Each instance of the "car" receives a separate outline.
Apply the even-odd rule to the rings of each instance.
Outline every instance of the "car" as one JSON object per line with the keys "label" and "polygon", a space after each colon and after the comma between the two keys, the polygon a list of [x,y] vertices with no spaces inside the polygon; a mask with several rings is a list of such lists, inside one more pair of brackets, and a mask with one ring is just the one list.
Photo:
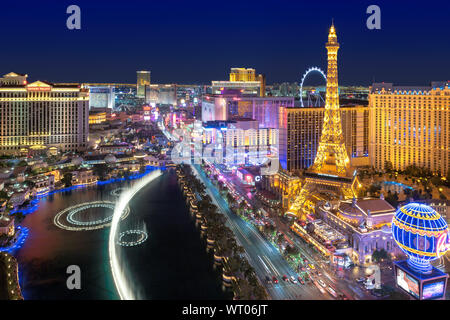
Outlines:
{"label": "car", "polygon": [[276,284],[278,283],[278,279],[274,276],[272,277],[272,281],[275,285]]}
{"label": "car", "polygon": [[269,276],[265,276],[267,277],[265,278],[267,283],[271,283],[272,282],[270,277]]}
{"label": "car", "polygon": [[296,277],[291,276],[290,279],[292,283],[296,284],[297,283],[297,279],[294,278]]}
{"label": "car", "polygon": [[315,280],[314,283],[318,290],[323,294],[327,293],[326,292]]}
{"label": "car", "polygon": [[325,289],[326,285],[323,280],[319,279],[318,278],[318,283],[323,287],[324,287]]}
{"label": "car", "polygon": [[282,279],[285,281],[289,281],[288,277],[285,275],[283,275]]}
{"label": "car", "polygon": [[315,269],[314,265],[312,264],[307,265],[313,270]]}
{"label": "car", "polygon": [[303,277],[298,276],[298,280],[300,284],[304,285],[305,283],[303,279],[301,278]]}
{"label": "car", "polygon": [[326,288],[326,289],[332,296],[336,298],[338,297],[337,294],[333,288],[329,287]]}
{"label": "car", "polygon": [[317,273],[317,274],[319,277],[323,275],[322,274],[319,270]]}

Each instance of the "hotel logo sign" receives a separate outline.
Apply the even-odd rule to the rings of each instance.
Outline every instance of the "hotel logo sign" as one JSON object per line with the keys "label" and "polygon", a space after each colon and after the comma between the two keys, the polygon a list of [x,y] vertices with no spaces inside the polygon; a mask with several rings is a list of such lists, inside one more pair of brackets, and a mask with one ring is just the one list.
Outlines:
{"label": "hotel logo sign", "polygon": [[36,92],[47,92],[52,90],[52,86],[43,82],[39,81],[35,81],[37,82],[30,83],[26,88],[27,88],[27,91]]}

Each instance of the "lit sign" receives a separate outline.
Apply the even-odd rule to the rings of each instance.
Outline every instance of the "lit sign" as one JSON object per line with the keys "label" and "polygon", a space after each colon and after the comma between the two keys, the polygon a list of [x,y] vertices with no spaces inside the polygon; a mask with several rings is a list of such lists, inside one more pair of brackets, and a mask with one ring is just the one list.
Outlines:
{"label": "lit sign", "polygon": [[418,281],[400,269],[397,269],[397,285],[407,292],[408,293],[417,298],[419,298],[419,285]]}
{"label": "lit sign", "polygon": [[442,297],[444,293],[445,283],[444,281],[441,281],[437,282],[431,283],[423,285],[423,299],[430,299],[440,297]]}
{"label": "lit sign", "polygon": [[51,87],[50,86],[46,87],[35,86],[35,87],[28,86],[27,89],[28,91],[32,91],[34,92],[39,91],[37,92],[47,91],[51,91]]}
{"label": "lit sign", "polygon": [[442,233],[444,234],[440,235],[437,241],[436,250],[437,256],[439,257],[443,255],[449,250],[450,250],[450,243],[449,234],[447,233]]}
{"label": "lit sign", "polygon": [[255,176],[255,181],[257,182],[261,181],[261,176]]}

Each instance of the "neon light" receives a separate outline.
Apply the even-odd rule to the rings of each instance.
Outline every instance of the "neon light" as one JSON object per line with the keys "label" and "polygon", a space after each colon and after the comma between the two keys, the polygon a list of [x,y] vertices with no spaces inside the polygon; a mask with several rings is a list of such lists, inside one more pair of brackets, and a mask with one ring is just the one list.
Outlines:
{"label": "neon light", "polygon": [[409,203],[396,211],[392,221],[392,231],[393,237],[402,251],[406,253],[409,257],[408,264],[417,271],[424,273],[430,272],[432,269],[430,262],[440,257],[450,249],[448,238],[449,234],[447,222],[437,212],[427,205],[416,203]]}

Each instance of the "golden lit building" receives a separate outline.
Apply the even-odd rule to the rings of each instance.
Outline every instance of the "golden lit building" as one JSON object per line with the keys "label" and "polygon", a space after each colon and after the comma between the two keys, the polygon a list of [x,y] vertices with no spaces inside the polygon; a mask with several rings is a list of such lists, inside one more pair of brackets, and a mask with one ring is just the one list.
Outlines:
{"label": "golden lit building", "polygon": [[[280,163],[284,169],[293,172],[309,168],[313,164],[317,151],[322,131],[325,108],[322,107],[306,108],[295,107],[295,108],[284,107],[279,109],[280,129],[280,142],[279,151]],[[368,147],[369,117],[369,110],[367,106],[340,107],[342,130],[347,153],[350,159],[350,165],[357,167],[369,165]]]}
{"label": "golden lit building", "polygon": [[28,84],[25,77],[19,82],[9,81],[17,77],[11,73],[4,76],[0,81],[0,153],[7,154],[18,154],[31,149],[35,150],[51,148],[56,148],[61,151],[78,151],[83,150],[87,147],[89,107],[89,91],[76,85],[55,84],[41,81],[37,81]]}
{"label": "golden lit building", "polygon": [[255,70],[256,69],[250,68],[231,68],[230,75],[230,81],[234,82],[237,81],[247,82],[252,81],[256,81]]}
{"label": "golden lit building", "polygon": [[229,81],[212,81],[212,94],[221,94],[228,90],[240,90],[242,94],[247,95],[251,95],[264,97],[266,88],[266,77],[262,74],[256,75],[255,69],[249,68],[231,68],[229,79]]}
{"label": "golden lit building", "polygon": [[89,124],[100,124],[104,122],[106,122],[107,118],[106,117],[106,112],[101,112],[91,111],[89,114]]}
{"label": "golden lit building", "polygon": [[145,98],[145,87],[150,85],[150,71],[137,71],[137,88],[136,93],[137,97],[144,98]]}
{"label": "golden lit building", "polygon": [[450,82],[433,82],[430,87],[403,87],[395,86],[391,83],[376,83],[371,86],[369,97],[370,123],[369,144],[370,164],[380,170],[384,169],[386,161],[390,161],[395,170],[404,170],[407,166],[412,165],[428,168],[433,172],[445,176],[450,168]]}

